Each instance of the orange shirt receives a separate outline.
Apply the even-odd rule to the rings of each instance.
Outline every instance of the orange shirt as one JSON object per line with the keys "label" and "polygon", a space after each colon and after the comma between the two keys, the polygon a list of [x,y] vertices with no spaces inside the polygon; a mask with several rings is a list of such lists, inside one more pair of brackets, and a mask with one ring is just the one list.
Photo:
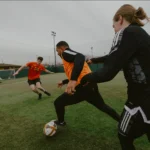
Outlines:
{"label": "orange shirt", "polygon": [[[65,61],[62,57],[63,63],[63,64],[66,75],[70,81],[72,73],[72,72],[74,65],[74,63],[69,62]],[[84,62],[84,65],[82,70],[77,80],[77,85],[80,84],[81,79],[87,74],[91,73],[91,70],[86,62]]]}
{"label": "orange shirt", "polygon": [[45,67],[41,64],[39,64],[36,62],[30,62],[26,64],[29,68],[28,74],[28,78],[29,80],[33,80],[41,77],[40,76],[40,75],[42,71],[45,71]]}

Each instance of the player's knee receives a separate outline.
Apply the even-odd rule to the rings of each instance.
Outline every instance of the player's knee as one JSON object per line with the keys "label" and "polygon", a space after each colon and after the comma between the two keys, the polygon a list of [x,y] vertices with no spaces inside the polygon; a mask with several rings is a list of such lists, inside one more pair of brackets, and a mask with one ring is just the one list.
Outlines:
{"label": "player's knee", "polygon": [[54,102],[54,106],[57,107],[59,106],[59,101],[56,99]]}
{"label": "player's knee", "polygon": [[33,92],[37,89],[35,87],[31,87],[31,89]]}
{"label": "player's knee", "polygon": [[118,136],[122,149],[125,150],[126,150],[126,146],[125,145],[127,144],[127,140],[126,137],[119,133],[118,132]]}
{"label": "player's knee", "polygon": [[148,140],[150,143],[150,130],[147,134]]}
{"label": "player's knee", "polygon": [[32,92],[35,92],[37,90],[34,88],[30,90],[34,91]]}
{"label": "player's knee", "polygon": [[133,144],[134,140],[134,138],[129,136],[125,136],[120,133],[118,133],[118,138],[119,138],[122,149],[123,150],[135,150],[135,148]]}
{"label": "player's knee", "polygon": [[122,136],[119,132],[118,135],[119,140],[122,140],[124,138],[123,135]]}
{"label": "player's knee", "polygon": [[41,89],[41,86],[39,85],[37,85],[36,88]]}
{"label": "player's knee", "polygon": [[122,134],[118,132],[118,137],[121,143],[126,143],[128,141],[128,137],[123,135],[124,134]]}
{"label": "player's knee", "polygon": [[62,101],[58,98],[58,100],[57,98],[54,102],[54,106],[58,108],[58,107],[62,107],[63,105]]}

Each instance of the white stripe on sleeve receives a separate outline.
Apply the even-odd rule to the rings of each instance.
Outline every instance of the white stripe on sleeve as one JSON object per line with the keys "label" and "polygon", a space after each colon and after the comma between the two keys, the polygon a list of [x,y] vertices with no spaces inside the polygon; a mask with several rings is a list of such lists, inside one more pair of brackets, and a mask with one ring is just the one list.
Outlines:
{"label": "white stripe on sleeve", "polygon": [[67,50],[65,50],[64,53],[67,53],[72,55],[76,55],[77,53]]}

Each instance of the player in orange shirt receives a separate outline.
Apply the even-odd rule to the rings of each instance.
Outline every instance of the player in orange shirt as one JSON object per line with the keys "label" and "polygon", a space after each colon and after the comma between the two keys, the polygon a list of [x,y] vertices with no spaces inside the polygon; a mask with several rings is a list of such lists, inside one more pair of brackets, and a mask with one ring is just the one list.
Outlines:
{"label": "player in orange shirt", "polygon": [[37,60],[37,62],[30,62],[25,65],[24,65],[17,70],[14,74],[15,77],[23,68],[28,67],[29,67],[28,76],[28,83],[32,91],[38,94],[39,95],[38,99],[41,99],[42,98],[42,94],[38,91],[38,89],[45,93],[46,95],[51,96],[51,94],[44,89],[41,85],[40,76],[41,72],[44,71],[48,73],[54,73],[48,70],[41,64],[43,60],[43,58],[42,57],[38,57]]}
{"label": "player in orange shirt", "polygon": [[63,126],[67,125],[64,119],[65,111],[65,106],[76,104],[81,102],[85,100],[100,110],[107,114],[111,117],[117,121],[119,121],[120,117],[115,110],[106,104],[100,94],[96,83],[90,83],[86,86],[82,86],[80,83],[81,79],[87,74],[91,73],[91,71],[88,65],[85,61],[85,57],[84,55],[73,50],[69,47],[68,43],[64,41],[60,41],[56,46],[57,52],[60,57],[61,57],[66,75],[68,79],[62,81],[58,83],[58,87],[62,87],[63,85],[67,84],[67,87],[64,93],[57,98],[54,102],[56,112],[57,116],[57,120],[54,122],[58,125]]}

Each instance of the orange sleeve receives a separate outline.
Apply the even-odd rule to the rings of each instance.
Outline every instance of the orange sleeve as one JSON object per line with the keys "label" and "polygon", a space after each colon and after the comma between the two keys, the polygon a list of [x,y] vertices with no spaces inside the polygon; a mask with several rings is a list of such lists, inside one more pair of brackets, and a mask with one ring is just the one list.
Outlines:
{"label": "orange sleeve", "polygon": [[42,67],[42,71],[45,71],[46,69],[43,65]]}
{"label": "orange sleeve", "polygon": [[33,63],[34,62],[30,62],[26,64],[26,66],[31,67],[31,66]]}

